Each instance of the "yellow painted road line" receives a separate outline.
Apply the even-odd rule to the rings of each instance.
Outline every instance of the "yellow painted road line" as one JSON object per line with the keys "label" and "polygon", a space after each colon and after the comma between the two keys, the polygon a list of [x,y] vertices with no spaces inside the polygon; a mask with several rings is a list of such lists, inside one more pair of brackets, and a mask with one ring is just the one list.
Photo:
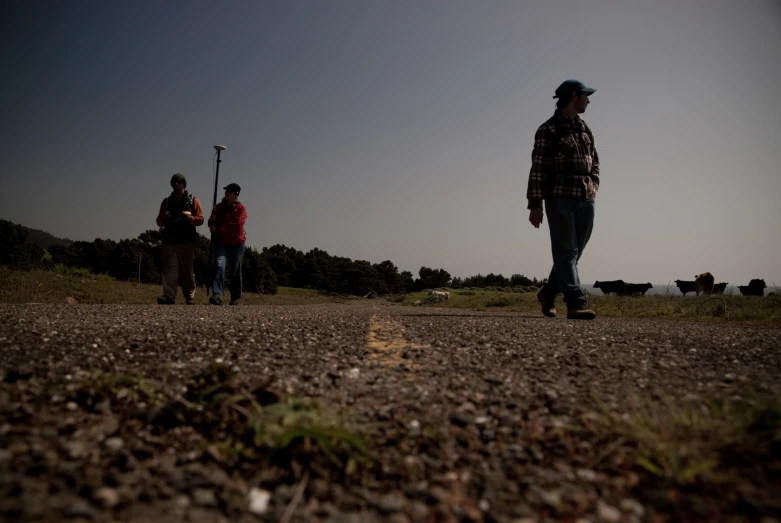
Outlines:
{"label": "yellow painted road line", "polygon": [[428,349],[429,345],[410,342],[405,339],[401,323],[389,317],[382,317],[375,313],[370,319],[366,345],[370,352],[368,359],[372,362],[380,365],[393,368],[405,365],[412,371],[420,366],[412,360],[403,358],[403,354],[406,349]]}

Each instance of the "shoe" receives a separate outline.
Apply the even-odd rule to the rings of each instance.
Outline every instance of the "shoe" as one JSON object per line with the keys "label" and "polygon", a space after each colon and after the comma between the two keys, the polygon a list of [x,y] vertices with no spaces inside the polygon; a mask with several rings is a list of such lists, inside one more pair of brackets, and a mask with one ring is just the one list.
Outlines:
{"label": "shoe", "polygon": [[586,320],[592,320],[596,318],[596,314],[593,310],[589,309],[587,303],[583,303],[574,307],[568,307],[567,312],[567,319]]}
{"label": "shoe", "polygon": [[162,296],[157,298],[157,303],[163,305],[174,305],[176,301],[166,296]]}
{"label": "shoe", "polygon": [[186,299],[186,304],[189,305],[194,305],[195,303],[195,302],[194,298],[190,297],[189,297],[187,298]]}
{"label": "shoe", "polygon": [[239,299],[234,299],[236,300],[231,300],[229,303],[229,305],[234,306],[238,306],[239,304]]}
{"label": "shoe", "polygon": [[549,317],[556,317],[557,311],[553,303],[546,303],[542,295],[542,289],[537,294],[537,298],[541,305],[541,311],[544,316]]}
{"label": "shoe", "polygon": [[217,296],[211,296],[209,299],[209,303],[215,305],[222,305],[222,301],[221,297]]}

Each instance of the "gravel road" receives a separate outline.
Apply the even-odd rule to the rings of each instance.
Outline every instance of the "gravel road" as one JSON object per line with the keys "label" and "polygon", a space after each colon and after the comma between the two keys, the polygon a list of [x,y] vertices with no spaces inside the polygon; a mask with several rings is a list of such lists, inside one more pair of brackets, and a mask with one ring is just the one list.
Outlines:
{"label": "gravel road", "polygon": [[[778,456],[752,465],[754,473],[736,483],[676,486],[646,473],[632,463],[621,463],[612,442],[581,431],[583,417],[595,412],[631,412],[633,401],[674,399],[697,402],[781,399],[781,329],[609,317],[586,323],[524,314],[400,307],[373,299],[341,305],[258,307],[67,305],[0,306],[0,503],[0,519],[40,521],[295,521],[360,522],[503,521],[749,521],[781,517],[781,501],[771,482],[781,478]],[[247,382],[264,383],[277,395],[312,398],[348,419],[369,445],[373,465],[352,473],[339,473],[295,462],[287,475],[261,471],[274,468],[259,460],[253,468],[220,457],[209,439],[192,427],[160,428],[138,414],[160,399],[142,398],[130,409],[128,393],[111,391],[109,400],[93,406],[75,388],[94,370],[144,376],[173,398],[213,361],[220,361]]]}

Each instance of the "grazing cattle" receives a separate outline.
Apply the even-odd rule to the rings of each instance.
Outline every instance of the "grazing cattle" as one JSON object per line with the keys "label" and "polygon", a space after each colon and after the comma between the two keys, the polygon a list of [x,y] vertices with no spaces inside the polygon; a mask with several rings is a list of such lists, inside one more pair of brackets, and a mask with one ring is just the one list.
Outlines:
{"label": "grazing cattle", "polygon": [[626,290],[625,291],[626,283],[622,280],[617,280],[613,281],[596,281],[593,287],[599,289],[606,295],[610,295],[611,293],[615,293],[621,295],[625,294]]}
{"label": "grazing cattle", "polygon": [[450,293],[445,291],[431,291],[430,290],[429,295],[434,296],[438,296],[442,297],[446,300],[450,300]]}
{"label": "grazing cattle", "polygon": [[654,287],[650,283],[640,284],[627,283],[625,286],[625,290],[626,294],[630,295],[634,295],[636,294],[641,295],[645,295],[646,291]]}
{"label": "grazing cattle", "polygon": [[713,294],[724,294],[726,287],[729,284],[725,282],[720,282],[722,283],[714,284],[713,289]]}
{"label": "grazing cattle", "polygon": [[680,291],[684,296],[690,292],[696,292],[696,285],[695,281],[689,281],[675,280],[676,285]]}
{"label": "grazing cattle", "polygon": [[767,287],[765,281],[762,279],[752,279],[748,286],[739,286],[738,288],[742,295],[747,296],[764,296],[764,289]]}
{"label": "grazing cattle", "polygon": [[695,276],[696,292],[697,296],[701,293],[707,294],[711,294],[713,290],[713,286],[715,281],[714,277],[710,272],[706,272]]}

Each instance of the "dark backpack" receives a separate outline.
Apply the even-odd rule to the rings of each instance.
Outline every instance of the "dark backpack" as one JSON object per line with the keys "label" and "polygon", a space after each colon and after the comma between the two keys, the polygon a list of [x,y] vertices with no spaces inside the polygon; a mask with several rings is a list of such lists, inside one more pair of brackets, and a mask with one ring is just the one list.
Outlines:
{"label": "dark backpack", "polygon": [[[188,193],[187,201],[185,203],[181,211],[192,211],[194,204],[194,197],[192,194]],[[173,210],[179,210],[177,209],[172,209],[172,205],[169,200],[170,200],[170,196],[164,199],[163,203],[166,209],[170,212]]]}

